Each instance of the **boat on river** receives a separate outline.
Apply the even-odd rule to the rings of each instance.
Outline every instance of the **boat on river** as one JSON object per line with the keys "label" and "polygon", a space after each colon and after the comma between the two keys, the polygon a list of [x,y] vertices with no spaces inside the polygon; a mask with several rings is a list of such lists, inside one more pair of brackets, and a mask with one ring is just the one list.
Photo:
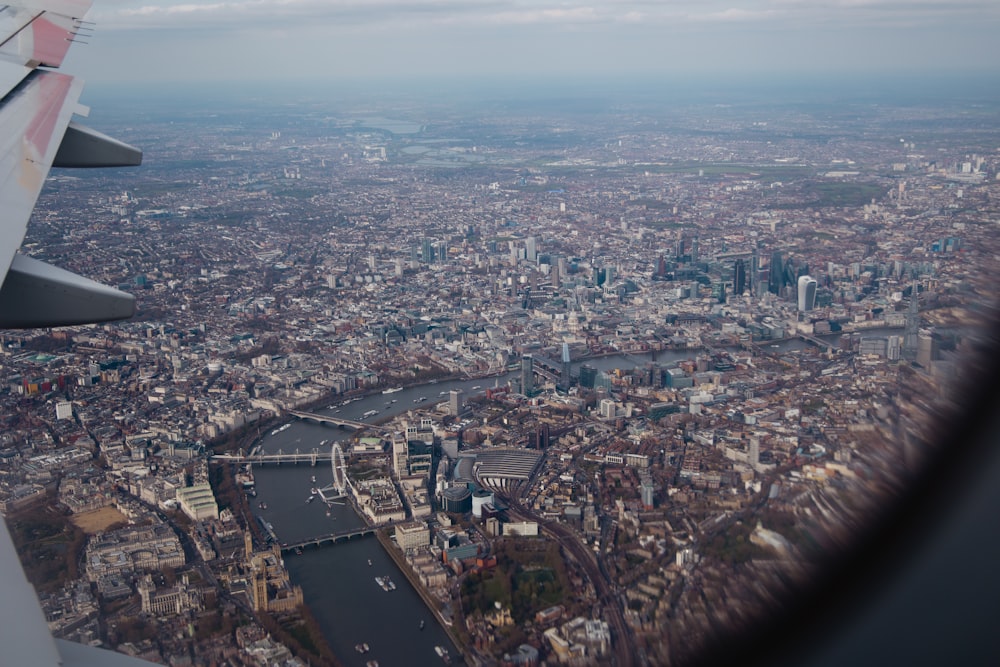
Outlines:
{"label": "boat on river", "polygon": [[383,390],[382,393],[385,394],[390,394],[402,391],[403,387],[395,387],[397,388],[392,388]]}

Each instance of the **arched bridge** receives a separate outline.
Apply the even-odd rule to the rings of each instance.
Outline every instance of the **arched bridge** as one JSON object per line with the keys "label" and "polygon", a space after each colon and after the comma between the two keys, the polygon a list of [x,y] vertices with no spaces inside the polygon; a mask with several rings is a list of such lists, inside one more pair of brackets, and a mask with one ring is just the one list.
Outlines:
{"label": "arched bridge", "polygon": [[835,349],[835,345],[827,341],[821,339],[815,336],[800,332],[797,334],[798,338],[824,349],[828,351]]}
{"label": "arched bridge", "polygon": [[328,544],[335,544],[342,541],[348,541],[352,539],[375,534],[376,527],[362,527],[364,528],[349,529],[314,538],[308,539],[293,543],[283,543],[280,550],[284,553],[293,552],[298,549],[303,549],[313,547],[319,547]]}
{"label": "arched bridge", "polygon": [[357,430],[371,426],[364,422],[348,419],[295,410],[287,410],[287,414],[304,420],[322,424],[327,424],[342,427],[350,427]]}

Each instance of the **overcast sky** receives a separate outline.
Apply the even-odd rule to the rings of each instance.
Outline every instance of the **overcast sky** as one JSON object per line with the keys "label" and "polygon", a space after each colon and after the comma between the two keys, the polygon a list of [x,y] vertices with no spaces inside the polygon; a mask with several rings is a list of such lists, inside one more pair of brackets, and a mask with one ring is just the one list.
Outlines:
{"label": "overcast sky", "polygon": [[1000,0],[604,0],[253,0],[239,1],[97,0],[86,18],[97,23],[87,45],[74,45],[63,69],[92,83],[150,81],[274,80],[279,79],[498,75],[510,77],[651,74],[674,75],[891,71],[1000,71]]}

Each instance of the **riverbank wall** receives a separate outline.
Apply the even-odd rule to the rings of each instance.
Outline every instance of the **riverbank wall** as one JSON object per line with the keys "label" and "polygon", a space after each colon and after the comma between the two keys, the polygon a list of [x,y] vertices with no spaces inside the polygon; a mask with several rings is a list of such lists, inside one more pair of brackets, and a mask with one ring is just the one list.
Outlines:
{"label": "riverbank wall", "polygon": [[454,645],[462,653],[465,664],[476,664],[470,658],[463,643],[459,641],[451,626],[446,623],[437,605],[437,601],[433,598],[423,584],[417,577],[402,553],[389,536],[385,528],[376,531],[376,536],[385,551],[417,592],[440,625],[448,635]]}

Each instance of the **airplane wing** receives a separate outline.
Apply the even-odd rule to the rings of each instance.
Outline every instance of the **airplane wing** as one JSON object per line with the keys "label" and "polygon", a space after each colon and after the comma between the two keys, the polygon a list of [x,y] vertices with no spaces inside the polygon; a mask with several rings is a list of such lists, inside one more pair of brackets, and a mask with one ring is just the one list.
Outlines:
{"label": "airplane wing", "polygon": [[[86,110],[77,104],[83,82],[51,70],[61,63],[84,14],[90,6],[90,0],[55,0],[20,5],[0,5],[0,286],[0,328],[55,326],[121,319],[133,315],[135,302],[132,296],[18,253],[32,211],[50,167],[86,167],[139,165],[142,152],[73,122],[72,115]],[[53,638],[33,588],[25,576],[4,519],[0,520],[0,663],[46,667],[79,667],[104,665],[138,667],[152,664],[123,654]]]}
{"label": "airplane wing", "polygon": [[25,576],[4,518],[0,518],[0,665],[30,665],[40,667],[148,667],[153,663],[109,650],[84,645],[52,637],[44,614],[34,589]]}
{"label": "airplane wing", "polygon": [[50,167],[92,167],[133,166],[141,164],[142,152],[73,121],[73,114],[86,115],[88,110],[77,102],[84,82],[53,70],[59,67],[90,6],[91,0],[27,1],[20,5],[0,5],[0,328],[49,327],[108,321],[130,317],[136,308],[133,296],[19,253],[29,219]]}

